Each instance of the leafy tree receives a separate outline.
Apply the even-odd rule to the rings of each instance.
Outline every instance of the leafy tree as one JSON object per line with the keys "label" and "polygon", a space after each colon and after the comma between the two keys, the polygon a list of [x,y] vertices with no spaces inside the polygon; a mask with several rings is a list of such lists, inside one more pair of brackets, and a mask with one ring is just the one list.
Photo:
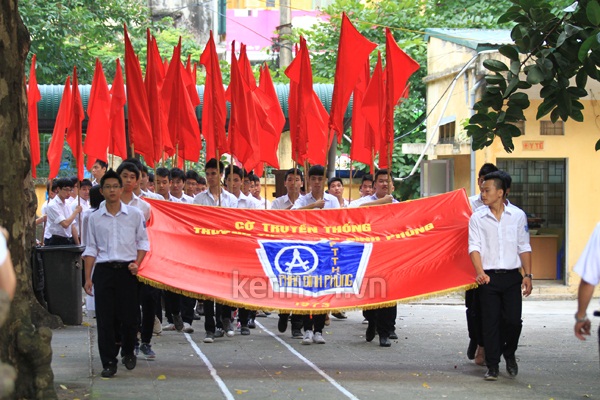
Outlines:
{"label": "leafy tree", "polygon": [[169,58],[180,36],[182,36],[182,55],[191,54],[193,60],[197,61],[202,50],[190,33],[182,29],[174,28],[172,19],[164,18],[158,21],[153,20],[146,0],[108,0],[104,1],[82,0],[22,0],[19,4],[21,16],[31,35],[31,47],[28,63],[32,54],[37,54],[37,75],[39,84],[58,84],[63,83],[67,75],[72,74],[73,66],[77,66],[79,83],[91,83],[96,56],[102,61],[108,81],[114,76],[116,58],[124,59],[123,24],[127,25],[134,46],[143,64],[146,52],[146,28],[150,28],[151,32],[156,38],[162,55]]}
{"label": "leafy tree", "polygon": [[[368,39],[378,44],[378,50],[385,53],[385,34],[384,27],[390,27],[399,46],[422,66],[410,80],[410,97],[404,100],[395,114],[395,127],[396,143],[392,169],[394,176],[407,176],[418,157],[414,155],[406,155],[401,152],[401,142],[425,142],[425,127],[423,123],[426,111],[426,91],[423,79],[427,73],[427,44],[424,37],[424,29],[429,27],[452,28],[498,28],[504,25],[497,23],[497,16],[509,7],[510,2],[506,0],[492,2],[477,0],[467,2],[455,0],[424,1],[420,0],[379,1],[369,0],[365,2],[358,0],[337,0],[322,11],[330,17],[328,21],[316,25],[312,31],[297,31],[307,38],[312,54],[312,64],[316,82],[333,82],[341,21],[341,15],[344,10],[358,30]],[[412,198],[419,195],[419,180],[417,175],[397,186],[396,193],[401,198]],[[344,152],[349,152],[349,144],[344,140]],[[372,55],[372,65],[375,65],[376,55],[375,51]],[[358,167],[365,170],[369,167],[357,163]]]}
{"label": "leafy tree", "polygon": [[[513,0],[514,4],[498,19],[499,23],[514,22],[511,34],[514,44],[501,47],[498,51],[510,61],[508,65],[500,60],[486,60],[483,65],[491,72],[485,77],[487,85],[480,101],[475,104],[476,114],[472,116],[466,129],[472,139],[472,149],[477,150],[490,145],[496,137],[500,138],[506,151],[511,153],[514,148],[513,137],[520,136],[520,131],[512,123],[525,119],[523,111],[530,106],[528,95],[522,91],[536,85],[541,85],[540,95],[543,100],[537,110],[537,119],[549,114],[552,121],[572,119],[579,122],[583,119],[581,98],[587,95],[586,85],[588,78],[600,80],[600,5],[598,0],[582,0],[565,9],[557,7],[544,0]],[[596,144],[595,149],[600,151],[600,139]]]}

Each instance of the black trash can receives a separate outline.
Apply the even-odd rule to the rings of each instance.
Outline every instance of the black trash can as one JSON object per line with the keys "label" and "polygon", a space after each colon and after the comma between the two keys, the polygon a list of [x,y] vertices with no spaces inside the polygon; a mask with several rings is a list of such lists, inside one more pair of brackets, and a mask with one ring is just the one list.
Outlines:
{"label": "black trash can", "polygon": [[49,312],[60,317],[65,325],[80,325],[82,322],[82,272],[83,264],[81,256],[86,246],[66,245],[63,246],[48,246],[40,247],[36,250],[41,253],[43,263],[44,277],[44,293]]}

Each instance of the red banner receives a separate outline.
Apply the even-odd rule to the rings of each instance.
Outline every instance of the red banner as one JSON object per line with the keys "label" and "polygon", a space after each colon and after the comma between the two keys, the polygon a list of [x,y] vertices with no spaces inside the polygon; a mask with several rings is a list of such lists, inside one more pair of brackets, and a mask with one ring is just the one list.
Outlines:
{"label": "red banner", "polygon": [[250,210],[210,207],[151,200],[152,216],[147,227],[151,248],[139,270],[140,279],[155,286],[197,297],[213,298],[223,303],[267,310],[290,310],[298,313],[359,308],[376,308],[430,295],[465,289],[474,285],[475,272],[468,255],[468,222],[471,212],[465,190],[456,191],[428,198],[382,206],[324,210]]}

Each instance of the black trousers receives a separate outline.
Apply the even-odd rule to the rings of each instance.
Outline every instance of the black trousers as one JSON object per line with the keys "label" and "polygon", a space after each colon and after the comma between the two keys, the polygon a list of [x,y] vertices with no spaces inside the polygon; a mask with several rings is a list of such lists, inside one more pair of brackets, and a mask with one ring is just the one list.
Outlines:
{"label": "black trousers", "polygon": [[157,304],[160,304],[160,290],[144,283],[139,283],[139,299],[141,307],[141,325],[140,330],[142,343],[149,344],[152,337]]}
{"label": "black trousers", "polygon": [[364,318],[368,320],[369,325],[376,325],[378,335],[382,338],[385,337],[385,338],[389,337],[390,333],[395,330],[395,322],[397,315],[397,306],[393,306],[391,307],[387,307],[376,309],[364,310],[363,313]]}
{"label": "black trousers", "polygon": [[293,314],[291,315],[291,319],[289,313],[279,313],[279,318],[286,318],[290,318],[291,325],[292,332],[293,331],[298,330],[302,330],[303,326],[303,315]]}
{"label": "black trousers", "polygon": [[522,296],[521,292],[522,276],[517,268],[504,273],[485,271],[490,277],[490,282],[478,288],[481,307],[483,341],[485,348],[486,363],[488,367],[497,367],[500,361],[500,356],[504,354],[505,358],[514,357],[517,349],[522,326]]}
{"label": "black trousers", "polygon": [[314,314],[312,315],[303,315],[303,327],[305,331],[310,330],[321,333],[325,325],[326,315],[328,314]]}
{"label": "black trousers", "polygon": [[51,238],[44,239],[44,245],[48,246],[65,245],[72,245],[75,243],[74,242],[73,238],[69,238],[57,235],[52,235]]}
{"label": "black trousers", "polygon": [[104,368],[112,364],[116,364],[119,349],[116,344],[117,339],[116,328],[119,328],[121,345],[123,355],[133,355],[138,325],[139,312],[138,299],[138,281],[130,272],[127,267],[128,263],[122,263],[121,267],[115,268],[105,263],[97,263],[95,268],[92,280],[94,287],[99,351],[102,364]]}
{"label": "black trousers", "polygon": [[[250,314],[250,310],[243,308],[238,308],[238,314],[237,316],[241,326],[243,327],[247,327]],[[224,305],[222,307],[221,318],[227,318],[231,319],[232,312],[237,308],[233,307]]]}
{"label": "black trousers", "polygon": [[193,321],[195,302],[196,304],[196,299],[165,290],[163,291],[165,303],[165,314],[169,323],[173,323],[172,315],[180,314],[182,318],[183,322],[187,322],[191,325]]}
{"label": "black trousers", "polygon": [[474,341],[480,346],[484,346],[483,341],[481,311],[481,307],[478,288],[465,291],[465,297],[466,315],[469,338]]}
{"label": "black trousers", "polygon": [[[203,306],[204,310],[205,323],[204,321],[205,330],[207,333],[209,332],[214,334],[217,327],[222,329],[223,325],[221,319],[223,313],[222,309],[223,305],[219,303],[216,303],[212,300],[204,300]],[[215,321],[215,315],[217,316]],[[216,313],[214,312],[216,308]]]}

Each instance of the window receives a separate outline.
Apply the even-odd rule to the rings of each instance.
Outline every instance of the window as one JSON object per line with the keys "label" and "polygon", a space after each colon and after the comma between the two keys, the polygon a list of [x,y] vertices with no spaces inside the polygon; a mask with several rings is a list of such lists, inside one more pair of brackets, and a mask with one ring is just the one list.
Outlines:
{"label": "window", "polygon": [[438,143],[443,144],[454,144],[456,126],[455,121],[452,121],[439,126],[439,138]]}
{"label": "window", "polygon": [[548,136],[564,135],[564,121],[557,121],[555,124],[550,121],[540,121],[540,135],[550,135]]}
{"label": "window", "polygon": [[266,6],[267,8],[271,7],[275,7],[275,0],[266,0]]}
{"label": "window", "polygon": [[523,121],[513,122],[510,123],[515,126],[520,130],[521,134],[521,135],[525,135],[525,121],[521,120]]}

